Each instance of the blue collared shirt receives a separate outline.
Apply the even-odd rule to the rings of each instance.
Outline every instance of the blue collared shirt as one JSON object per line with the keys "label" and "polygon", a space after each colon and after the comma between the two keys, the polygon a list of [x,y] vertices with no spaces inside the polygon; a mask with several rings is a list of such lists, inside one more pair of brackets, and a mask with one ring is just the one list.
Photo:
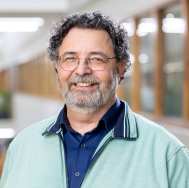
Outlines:
{"label": "blue collared shirt", "polygon": [[99,122],[97,127],[93,130],[82,135],[73,130],[70,125],[69,121],[67,117],[67,113],[66,106],[62,109],[54,126],[60,126],[63,130],[63,142],[65,150],[66,162],[67,171],[68,179],[68,184],[69,188],[78,188],[80,187],[89,166],[91,161],[92,156],[94,153],[98,145],[105,135],[114,127],[115,127],[120,120],[120,116],[123,117],[124,107],[122,103],[121,103],[119,99],[116,100],[116,101],[105,114]]}

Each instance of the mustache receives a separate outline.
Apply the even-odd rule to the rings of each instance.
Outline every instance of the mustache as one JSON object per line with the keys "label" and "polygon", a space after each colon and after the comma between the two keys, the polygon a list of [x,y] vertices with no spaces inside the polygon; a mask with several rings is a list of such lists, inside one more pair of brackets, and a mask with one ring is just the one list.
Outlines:
{"label": "mustache", "polygon": [[75,76],[71,78],[70,77],[69,84],[86,83],[93,84],[99,83],[99,80],[94,76],[90,75],[86,75],[82,76],[77,75]]}

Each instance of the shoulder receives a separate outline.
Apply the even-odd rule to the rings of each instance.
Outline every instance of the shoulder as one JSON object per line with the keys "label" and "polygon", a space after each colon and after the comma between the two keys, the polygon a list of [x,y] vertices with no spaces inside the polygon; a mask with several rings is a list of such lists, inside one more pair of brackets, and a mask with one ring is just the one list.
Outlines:
{"label": "shoulder", "polygon": [[168,159],[175,155],[178,152],[182,151],[182,150],[187,147],[174,135],[167,130],[164,126],[154,122],[140,115],[133,112],[135,115],[137,121],[139,133],[139,140],[147,145],[151,145],[152,148],[153,146],[153,150],[157,150],[157,152],[166,152],[167,156]]}
{"label": "shoulder", "polygon": [[159,124],[147,118],[142,115],[132,111],[132,110],[126,102],[125,104],[125,108],[127,108],[128,115],[124,117],[126,122],[128,118],[129,119],[130,125],[130,127],[136,127],[138,134],[138,140],[145,141],[149,140],[158,142],[166,144],[166,143],[170,143],[170,142],[179,146],[183,146],[183,144],[171,133],[162,125]]}
{"label": "shoulder", "polygon": [[[48,160],[52,160],[56,154],[58,151],[59,153],[59,147],[57,147],[59,143],[59,138],[56,136],[51,136],[47,137],[42,135],[45,130],[54,122],[56,121],[57,116],[54,116],[49,118],[33,124],[22,130],[14,139],[10,144],[6,154],[6,158],[3,172],[1,185],[8,182],[12,185],[11,181],[16,182],[17,179],[14,177],[23,177],[28,178],[30,177],[25,174],[28,170],[31,171],[31,175],[39,166],[38,170],[40,171],[39,162],[41,167],[43,164],[45,169],[46,165],[47,163],[48,165]],[[14,175],[17,174],[17,176]]]}
{"label": "shoulder", "polygon": [[16,139],[19,139],[21,137],[25,137],[32,136],[32,137],[36,135],[40,135],[52,124],[56,121],[57,117],[57,115],[50,117],[35,123],[23,129],[16,137]]}
{"label": "shoulder", "polygon": [[41,121],[35,123],[25,128],[16,135],[16,136],[11,143],[9,147],[9,149],[14,150],[14,148],[19,149],[20,147],[23,148],[25,146],[35,145],[36,142],[36,144],[38,143],[44,139],[43,132],[52,124],[56,121],[57,117],[57,115],[50,117]]}
{"label": "shoulder", "polygon": [[143,135],[148,136],[152,135],[153,136],[157,136],[161,138],[162,139],[174,141],[175,142],[179,142],[177,143],[182,144],[174,135],[167,130],[164,126],[153,121],[139,114],[135,113],[134,112],[137,121],[139,130]]}

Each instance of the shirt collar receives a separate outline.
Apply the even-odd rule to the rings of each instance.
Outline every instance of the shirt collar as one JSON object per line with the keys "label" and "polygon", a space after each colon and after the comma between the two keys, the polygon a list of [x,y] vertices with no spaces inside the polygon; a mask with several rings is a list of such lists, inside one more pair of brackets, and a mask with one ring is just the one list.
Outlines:
{"label": "shirt collar", "polygon": [[[138,130],[138,126],[134,112],[132,112],[127,103],[119,100],[120,99],[116,99],[116,101],[105,114],[102,118],[101,121],[103,121],[106,127],[106,129],[111,130],[113,127],[113,137],[116,138],[120,139],[121,138],[129,140],[133,140],[137,139],[139,135]],[[69,123],[69,122],[66,116],[66,104],[60,112],[57,118],[43,133],[43,135],[45,135],[58,134],[62,132],[62,128],[61,125]]]}
{"label": "shirt collar", "polygon": [[117,123],[118,117],[121,113],[123,110],[123,106],[121,104],[120,100],[117,98],[115,102],[110,108],[104,115],[101,119],[100,121],[104,122],[105,128],[109,131],[114,127],[115,127]]}

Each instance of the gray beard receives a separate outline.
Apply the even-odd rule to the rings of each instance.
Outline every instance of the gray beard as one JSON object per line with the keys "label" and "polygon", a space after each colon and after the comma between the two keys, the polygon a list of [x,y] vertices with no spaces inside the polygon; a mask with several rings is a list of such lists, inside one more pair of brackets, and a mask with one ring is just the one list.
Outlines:
{"label": "gray beard", "polygon": [[[65,104],[70,107],[71,107],[80,112],[82,111],[85,112],[92,112],[96,111],[102,106],[108,103],[108,101],[112,99],[115,95],[118,84],[118,75],[116,70],[113,75],[112,82],[107,84],[106,88],[103,89],[103,91],[98,88],[93,92],[74,91],[67,90],[66,92],[62,92],[62,94],[65,100]],[[82,78],[82,80],[85,80],[85,78]]]}

